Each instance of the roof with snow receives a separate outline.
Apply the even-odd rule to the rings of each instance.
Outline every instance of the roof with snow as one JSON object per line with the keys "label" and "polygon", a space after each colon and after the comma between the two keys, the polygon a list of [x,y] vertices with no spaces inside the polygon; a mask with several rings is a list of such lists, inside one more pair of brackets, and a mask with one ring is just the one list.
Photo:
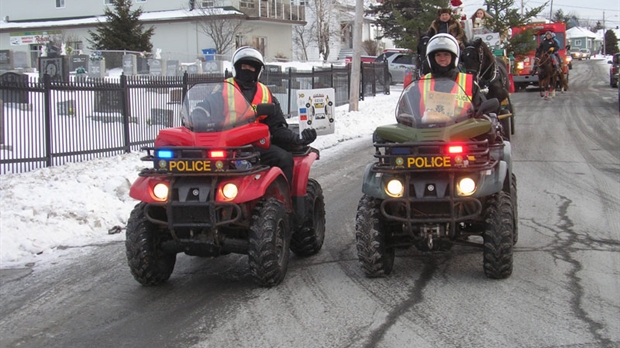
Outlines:
{"label": "roof with snow", "polygon": [[[601,40],[604,38],[604,29],[599,29],[596,33],[597,38]],[[620,41],[620,29],[616,29],[609,29],[605,30],[608,31],[610,30],[614,32],[619,41]]]}
{"label": "roof with snow", "polygon": [[567,30],[566,33],[567,38],[591,38],[596,39],[597,35],[589,30],[585,28],[581,27],[574,27]]}
{"label": "roof with snow", "polygon": [[[67,19],[43,21],[17,22],[6,22],[0,19],[0,30],[5,29],[18,29],[62,26],[68,26],[86,24],[97,24],[100,22],[106,22],[107,18],[106,16],[94,16],[77,19]],[[204,16],[206,14],[202,11],[172,10],[168,11],[146,12],[141,14],[140,20],[145,22],[160,21],[179,19]],[[241,14],[243,13],[233,10],[227,10],[220,8],[214,8],[209,10],[209,15],[228,15]]]}

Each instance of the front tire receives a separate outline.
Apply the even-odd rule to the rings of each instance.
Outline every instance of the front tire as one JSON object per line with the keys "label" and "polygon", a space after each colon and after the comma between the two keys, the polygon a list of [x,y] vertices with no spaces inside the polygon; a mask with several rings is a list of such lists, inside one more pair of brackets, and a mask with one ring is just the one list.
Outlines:
{"label": "front tire", "polygon": [[489,197],[485,205],[484,217],[485,227],[483,234],[484,245],[483,248],[483,262],[484,272],[487,277],[493,279],[505,279],[511,275],[513,268],[513,245],[514,219],[512,203],[510,196],[506,193],[502,191]]}
{"label": "front tire", "polygon": [[516,175],[513,173],[511,177],[511,190],[510,194],[512,202],[513,212],[513,224],[514,228],[513,239],[513,245],[515,245],[518,241],[518,203],[517,196],[518,198],[517,187],[517,182]]}
{"label": "front tire", "polygon": [[386,235],[382,221],[383,219],[379,209],[381,201],[365,194],[360,200],[357,210],[356,219],[356,242],[358,257],[361,266],[367,277],[382,277],[390,274],[393,268],[395,255],[395,249],[387,247]]}
{"label": "front tire", "polygon": [[165,253],[161,248],[161,242],[159,229],[156,225],[148,221],[144,212],[147,203],[139,203],[133,210],[128,221],[126,232],[126,254],[130,270],[134,278],[141,284],[147,286],[157,285],[166,282],[169,278],[174,268],[176,261],[176,253]]}
{"label": "front tire", "polygon": [[319,183],[313,179],[308,179],[307,192],[305,199],[305,205],[306,209],[304,219],[301,228],[293,233],[291,240],[291,249],[296,255],[301,257],[314,255],[319,252],[323,244],[325,236],[325,206],[323,192]]}
{"label": "front tire", "polygon": [[271,287],[280,284],[286,275],[290,253],[289,247],[290,241],[290,236],[288,218],[283,203],[274,198],[267,198],[256,205],[252,215],[248,238],[249,242],[248,252],[250,272],[255,283],[260,286],[265,287]]}

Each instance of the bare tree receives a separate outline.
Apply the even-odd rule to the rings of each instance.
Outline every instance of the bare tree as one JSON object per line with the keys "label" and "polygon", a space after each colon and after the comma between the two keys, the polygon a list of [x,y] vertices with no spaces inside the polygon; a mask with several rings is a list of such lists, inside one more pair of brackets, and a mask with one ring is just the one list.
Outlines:
{"label": "bare tree", "polygon": [[227,14],[222,8],[212,7],[206,7],[193,10],[198,11],[202,14],[196,18],[198,24],[204,34],[211,38],[218,53],[222,53],[227,52],[233,48],[237,36],[242,36],[252,31],[252,27],[247,25],[247,18],[243,13],[233,14]]}
{"label": "bare tree", "polygon": [[301,25],[293,27],[293,41],[296,46],[300,49],[301,60],[306,61],[308,60],[308,49],[310,45],[317,42],[317,37],[315,36],[316,28],[316,24],[317,23],[313,22],[306,26],[301,26]]}
{"label": "bare tree", "polygon": [[322,60],[326,61],[330,54],[330,40],[340,38],[342,34],[339,22],[340,12],[341,12],[337,6],[339,4],[334,0],[313,0],[310,6],[311,11],[314,12],[316,24],[315,32],[317,45],[319,50],[319,55]]}

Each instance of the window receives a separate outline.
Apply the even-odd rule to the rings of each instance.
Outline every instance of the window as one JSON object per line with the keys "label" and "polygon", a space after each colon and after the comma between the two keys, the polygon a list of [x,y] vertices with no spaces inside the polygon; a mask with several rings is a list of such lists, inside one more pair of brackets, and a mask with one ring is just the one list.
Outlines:
{"label": "window", "polygon": [[235,49],[238,48],[242,47],[244,44],[244,40],[243,35],[235,35]]}
{"label": "window", "polygon": [[104,4],[107,5],[111,5],[113,4],[113,0],[104,0]]}
{"label": "window", "polygon": [[67,46],[71,47],[76,53],[76,55],[78,51],[83,49],[83,42],[81,41],[68,41],[67,44]]}
{"label": "window", "polygon": [[258,50],[263,56],[265,56],[266,40],[266,38],[264,37],[254,37],[252,40],[252,46]]}
{"label": "window", "polygon": [[212,1],[201,1],[201,6],[202,8],[206,8],[213,7],[214,6],[214,2]]}
{"label": "window", "polygon": [[56,8],[64,8],[65,6],[65,0],[55,0]]}
{"label": "window", "polygon": [[582,44],[581,40],[580,39],[576,39],[575,42],[575,46],[581,46]]}

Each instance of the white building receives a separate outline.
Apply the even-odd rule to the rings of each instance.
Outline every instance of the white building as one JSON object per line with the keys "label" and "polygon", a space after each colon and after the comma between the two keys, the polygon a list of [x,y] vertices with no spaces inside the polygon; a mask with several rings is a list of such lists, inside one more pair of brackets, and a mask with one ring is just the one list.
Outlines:
{"label": "white building", "polygon": [[[356,4],[356,0],[321,0],[325,8],[324,13],[317,16],[315,1],[311,0],[306,3],[306,29],[316,27],[318,23],[317,17],[321,17],[323,20],[328,21],[331,29],[330,46],[330,55],[324,60],[331,61],[340,60],[348,55],[352,55],[353,49],[353,31],[355,19]],[[383,34],[382,29],[375,25],[375,21],[372,17],[364,16],[362,26],[362,41],[370,40],[374,40]],[[311,40],[308,52],[308,60],[320,60],[319,51],[316,42]],[[393,41],[389,39],[383,38],[378,41],[379,49],[394,48]],[[374,0],[364,1],[365,7],[378,2]],[[296,47],[294,51],[299,52],[300,48]],[[362,52],[362,55],[369,54],[371,52]],[[299,55],[294,59],[301,59]]]}
{"label": "white building", "polygon": [[[145,29],[153,26],[155,30],[151,40],[154,50],[160,49],[162,58],[179,60],[183,62],[191,62],[204,55],[202,50],[214,47],[213,40],[202,31],[198,22],[210,14],[204,9],[219,8],[218,15],[230,19],[241,18],[245,20],[243,33],[235,38],[235,43],[225,52],[216,52],[227,57],[239,46],[249,44],[261,50],[267,60],[293,57],[292,36],[292,26],[305,25],[305,5],[298,0],[133,0],[132,11],[141,6],[143,13],[141,19]],[[42,44],[58,39],[74,49],[89,53],[89,30],[94,32],[98,23],[106,20],[104,13],[105,9],[112,6],[112,0],[19,0],[2,0],[0,6],[1,11],[0,26],[0,50],[24,51],[30,53],[29,66],[34,67]],[[190,11],[190,2],[195,7]]]}

